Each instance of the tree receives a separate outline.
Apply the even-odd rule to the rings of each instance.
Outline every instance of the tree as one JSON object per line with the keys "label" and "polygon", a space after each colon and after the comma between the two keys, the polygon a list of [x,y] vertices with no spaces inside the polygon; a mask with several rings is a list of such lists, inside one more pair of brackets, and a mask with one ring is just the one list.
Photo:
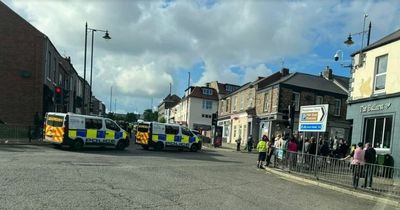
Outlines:
{"label": "tree", "polygon": [[150,109],[146,109],[145,111],[144,109],[143,117],[144,121],[158,121],[158,112],[156,111],[154,112]]}
{"label": "tree", "polygon": [[137,115],[134,113],[127,113],[126,116],[126,120],[129,122],[136,122],[137,120]]}
{"label": "tree", "polygon": [[161,123],[166,123],[166,121],[165,117],[161,117],[159,121]]}

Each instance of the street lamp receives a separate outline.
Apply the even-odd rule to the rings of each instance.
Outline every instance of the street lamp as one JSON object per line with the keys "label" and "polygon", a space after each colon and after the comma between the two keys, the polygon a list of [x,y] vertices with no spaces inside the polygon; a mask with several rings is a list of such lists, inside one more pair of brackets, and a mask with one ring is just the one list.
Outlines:
{"label": "street lamp", "polygon": [[[362,35],[361,48],[360,46],[359,59],[358,66],[360,66],[362,65],[363,57],[362,52],[364,45],[364,37],[365,33],[368,33],[367,42],[367,46],[369,45],[370,39],[371,27],[371,23],[370,21],[368,30],[365,30],[365,25],[366,19],[368,16],[368,14],[364,14],[363,28],[361,32],[353,33],[349,33],[349,35],[347,39],[343,42],[348,46],[350,46],[355,43],[354,42],[352,39],[352,35]],[[336,61],[336,56],[335,59]]]}
{"label": "street lamp", "polygon": [[[84,61],[84,81],[86,81],[86,67],[87,47],[87,32],[90,31],[92,32],[92,36],[91,51],[91,61],[90,78],[89,101],[90,101],[89,105],[91,105],[92,101],[91,96],[92,98],[92,80],[93,60],[93,54],[94,36],[94,32],[98,31],[103,32],[105,32],[105,35],[102,37],[107,40],[111,39],[111,37],[109,35],[108,30],[104,30],[91,28],[88,28],[88,25],[86,21],[85,28],[85,42]],[[83,114],[86,114],[86,109],[85,111],[86,106],[85,97],[85,89],[86,85],[84,85],[83,88]]]}

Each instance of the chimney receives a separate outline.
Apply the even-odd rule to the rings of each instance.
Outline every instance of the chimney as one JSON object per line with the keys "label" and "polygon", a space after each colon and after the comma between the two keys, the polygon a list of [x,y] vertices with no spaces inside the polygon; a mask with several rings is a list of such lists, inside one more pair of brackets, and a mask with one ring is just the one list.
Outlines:
{"label": "chimney", "polygon": [[208,87],[210,87],[210,83],[208,81],[206,84],[206,87],[210,88]]}
{"label": "chimney", "polygon": [[324,71],[323,70],[323,75],[326,79],[331,80],[333,78],[332,75],[332,69],[328,68],[330,67],[328,65]]}
{"label": "chimney", "polygon": [[284,77],[288,75],[289,75],[289,69],[287,68],[282,68],[280,72],[282,77]]}

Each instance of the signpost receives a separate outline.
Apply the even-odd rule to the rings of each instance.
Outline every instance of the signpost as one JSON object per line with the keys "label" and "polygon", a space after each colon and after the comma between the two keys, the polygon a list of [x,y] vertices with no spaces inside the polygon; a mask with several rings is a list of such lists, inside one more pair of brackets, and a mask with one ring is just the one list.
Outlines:
{"label": "signpost", "polygon": [[[328,115],[328,111],[329,105],[327,104],[321,104],[319,105],[300,106],[299,126],[299,129],[298,127],[299,132],[317,132],[316,153],[315,151],[314,168],[316,174],[317,153],[318,155],[319,145],[319,132],[326,132],[326,127]],[[304,140],[303,142],[303,149],[304,147]]]}

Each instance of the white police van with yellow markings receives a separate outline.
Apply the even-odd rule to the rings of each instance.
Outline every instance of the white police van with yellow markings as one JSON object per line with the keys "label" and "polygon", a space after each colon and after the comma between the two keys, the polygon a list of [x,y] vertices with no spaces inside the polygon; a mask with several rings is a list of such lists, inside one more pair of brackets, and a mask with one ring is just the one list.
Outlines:
{"label": "white police van with yellow markings", "polygon": [[129,145],[129,136],[127,132],[119,127],[113,120],[106,118],[94,116],[82,115],[71,113],[64,113],[50,112],[46,113],[44,127],[44,141],[49,142],[57,146],[68,145],[75,149],[79,149],[85,146],[91,145],[102,146],[112,146],[122,150]]}
{"label": "white police van with yellow markings", "polygon": [[153,147],[157,150],[161,150],[166,147],[170,147],[187,148],[194,152],[198,151],[202,148],[202,144],[201,139],[192,132],[187,128],[176,124],[172,124],[153,122],[141,122],[137,125],[136,136],[136,144],[140,145],[145,149],[149,149],[149,147]]}

